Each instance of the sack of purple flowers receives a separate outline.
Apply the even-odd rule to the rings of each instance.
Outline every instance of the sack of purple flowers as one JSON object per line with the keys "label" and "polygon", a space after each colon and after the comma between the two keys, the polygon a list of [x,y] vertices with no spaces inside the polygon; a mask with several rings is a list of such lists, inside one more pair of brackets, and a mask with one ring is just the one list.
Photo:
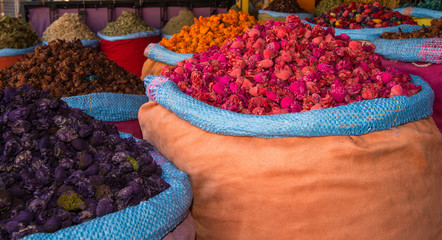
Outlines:
{"label": "sack of purple flowers", "polygon": [[188,176],[176,168],[149,143],[118,132],[115,126],[107,124],[88,115],[79,109],[70,107],[63,101],[50,95],[47,91],[36,90],[27,85],[22,85],[17,88],[8,87],[0,91],[0,128],[1,132],[0,147],[0,239],[68,239],[72,238],[89,239],[161,239],[183,221],[188,211],[193,197]]}

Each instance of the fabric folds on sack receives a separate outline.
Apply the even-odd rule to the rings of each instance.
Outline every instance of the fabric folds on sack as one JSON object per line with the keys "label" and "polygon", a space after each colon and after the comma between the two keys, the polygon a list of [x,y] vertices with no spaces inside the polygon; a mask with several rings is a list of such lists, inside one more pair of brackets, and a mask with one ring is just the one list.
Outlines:
{"label": "fabric folds on sack", "polygon": [[433,10],[429,9],[414,7],[407,7],[403,8],[396,8],[392,10],[397,11],[404,15],[413,17],[424,18],[437,19],[441,17],[442,17],[442,11]]}
{"label": "fabric folds on sack", "polygon": [[0,69],[8,68],[18,62],[19,60],[24,59],[27,54],[34,51],[37,46],[41,45],[40,43],[36,45],[28,48],[22,49],[18,49],[6,48],[0,49]]}
{"label": "fabric folds on sack", "polygon": [[100,33],[96,34],[100,37],[100,47],[102,52],[111,60],[115,61],[118,65],[122,67],[126,70],[136,75],[140,78],[143,65],[146,59],[146,58],[143,54],[144,49],[151,43],[156,43],[160,41],[161,31],[159,30],[154,30],[156,31],[142,32],[121,36],[106,36]]}
{"label": "fabric folds on sack", "polygon": [[[181,170],[189,174],[194,194],[194,201],[191,209],[197,232],[197,240],[240,239],[266,240],[270,238],[285,240],[306,240],[317,239],[326,240],[347,239],[370,240],[427,240],[442,239],[440,228],[442,224],[442,152],[442,136],[431,117],[411,122],[386,130],[376,131],[358,136],[350,135],[311,137],[294,137],[271,139],[266,138],[227,136],[201,130],[155,102],[148,102],[140,108],[139,118],[144,138],[153,144],[168,159]],[[201,110],[200,115],[211,114]],[[288,123],[280,122],[281,127]]]}

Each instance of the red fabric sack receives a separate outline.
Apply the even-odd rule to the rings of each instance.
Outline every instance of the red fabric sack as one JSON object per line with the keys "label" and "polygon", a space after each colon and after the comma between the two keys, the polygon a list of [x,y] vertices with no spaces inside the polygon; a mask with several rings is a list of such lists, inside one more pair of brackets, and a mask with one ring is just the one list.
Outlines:
{"label": "red fabric sack", "polygon": [[100,42],[101,51],[111,60],[115,61],[118,65],[122,67],[126,70],[136,75],[140,78],[142,70],[143,65],[147,58],[144,55],[144,48],[151,43],[156,43],[160,41],[160,36],[155,36],[151,37],[148,37],[131,39],[111,41],[106,40],[101,37]]}

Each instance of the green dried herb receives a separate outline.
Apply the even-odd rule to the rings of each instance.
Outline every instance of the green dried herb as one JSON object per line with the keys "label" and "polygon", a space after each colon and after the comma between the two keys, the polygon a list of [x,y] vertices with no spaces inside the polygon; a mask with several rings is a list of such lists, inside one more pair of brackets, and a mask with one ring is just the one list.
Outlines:
{"label": "green dried herb", "polygon": [[284,22],[286,21],[286,17],[274,17],[268,14],[264,13],[260,13],[259,15],[258,13],[258,20],[261,21],[265,21],[270,20]]}
{"label": "green dried herb", "polygon": [[322,0],[315,8],[314,14],[317,16],[323,13],[329,12],[330,11],[335,8],[340,6],[343,4],[343,0]]}
{"label": "green dried herb", "polygon": [[171,35],[178,33],[179,33],[184,26],[190,26],[194,24],[194,18],[196,17],[192,11],[188,10],[181,10],[178,16],[172,17],[168,22],[162,29],[162,33],[166,34]]}
{"label": "green dried herb", "polygon": [[0,49],[7,48],[19,49],[32,47],[40,42],[40,38],[34,30],[30,24],[23,20],[18,18],[8,16],[0,17]]}
{"label": "green dried herb", "polygon": [[151,31],[156,30],[147,24],[137,15],[133,12],[125,10],[117,20],[113,22],[109,22],[104,29],[99,32],[107,36],[121,36],[139,32],[147,31]]}
{"label": "green dried herb", "polygon": [[42,39],[48,42],[53,41],[58,39],[68,41],[72,41],[76,39],[91,40],[99,39],[98,38],[95,33],[91,31],[89,27],[85,24],[79,15],[75,13],[65,13],[64,15],[52,23],[43,33]]}

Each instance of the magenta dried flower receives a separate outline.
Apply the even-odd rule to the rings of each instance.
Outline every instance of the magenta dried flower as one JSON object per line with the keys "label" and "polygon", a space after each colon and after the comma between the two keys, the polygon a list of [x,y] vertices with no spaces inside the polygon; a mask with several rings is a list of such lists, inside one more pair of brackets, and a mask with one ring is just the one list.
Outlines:
{"label": "magenta dried flower", "polygon": [[162,70],[162,74],[171,78],[183,92],[211,105],[240,113],[261,115],[291,113],[333,107],[368,99],[396,96],[410,96],[422,90],[411,83],[411,77],[393,69],[383,67],[378,54],[374,53],[375,45],[352,41],[348,35],[342,34],[336,37],[334,28],[324,29],[318,25],[312,26],[305,24],[295,15],[291,15],[286,18],[286,22],[267,21],[261,25],[256,25],[234,40],[228,39],[222,47],[210,47],[206,52],[194,54],[192,58],[180,62],[174,67],[167,67]]}

